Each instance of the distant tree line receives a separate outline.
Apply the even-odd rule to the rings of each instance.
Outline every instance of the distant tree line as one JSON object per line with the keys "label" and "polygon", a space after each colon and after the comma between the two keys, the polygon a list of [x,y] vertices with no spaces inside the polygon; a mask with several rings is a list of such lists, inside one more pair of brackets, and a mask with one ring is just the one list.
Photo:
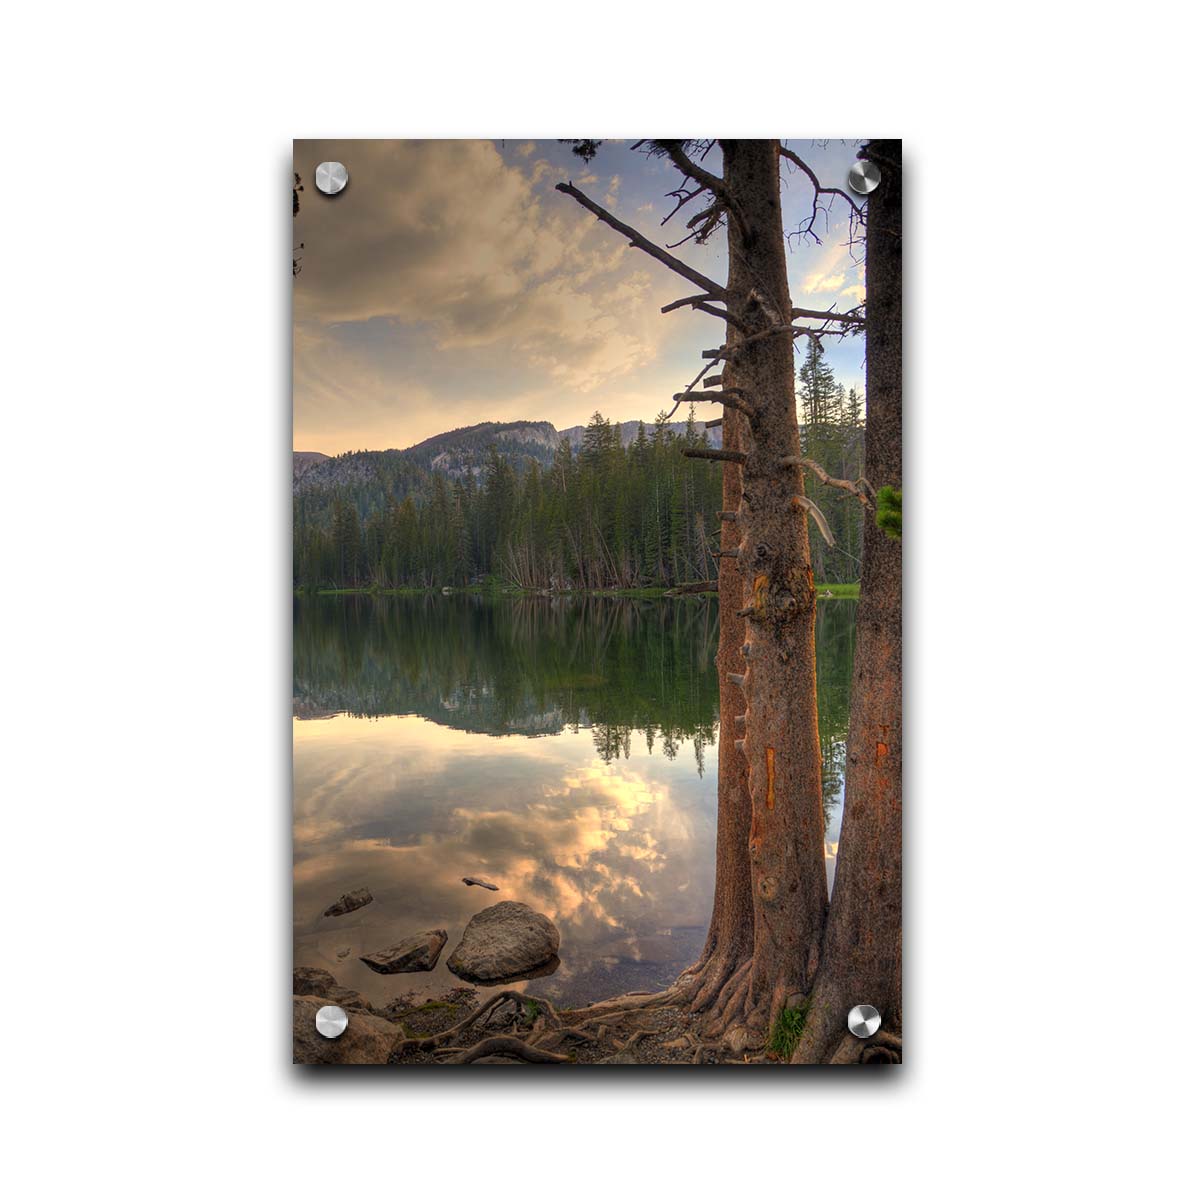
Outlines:
{"label": "distant tree line", "polygon": [[[834,478],[857,480],[864,472],[863,403],[858,390],[836,383],[819,341],[810,338],[808,353],[799,371],[797,392],[800,406],[800,432],[804,454],[822,465]],[[860,578],[864,511],[863,506],[844,491],[825,485],[811,477],[805,481],[808,494],[825,515],[835,542],[831,548],[814,530],[810,539],[814,578],[820,581],[849,582]]]}
{"label": "distant tree line", "polygon": [[[489,447],[482,470],[457,477],[396,465],[397,477],[385,481],[382,501],[377,483],[348,485],[318,496],[300,494],[294,501],[294,582],[297,587],[379,588],[461,586],[489,578],[530,589],[594,589],[672,586],[716,577],[710,550],[717,548],[721,489],[720,471],[708,463],[683,457],[682,449],[708,445],[707,433],[691,413],[683,432],[673,432],[662,417],[623,447],[619,426],[595,413],[576,452],[565,438],[546,467],[530,460],[520,472],[498,446]],[[809,440],[804,450],[836,476],[852,478],[861,471],[861,403],[856,392],[836,385],[816,343],[799,375]],[[844,493],[817,486],[813,497],[826,513],[837,543],[832,550],[814,535],[816,578],[843,583],[857,578],[862,531],[861,505],[843,503]]]}

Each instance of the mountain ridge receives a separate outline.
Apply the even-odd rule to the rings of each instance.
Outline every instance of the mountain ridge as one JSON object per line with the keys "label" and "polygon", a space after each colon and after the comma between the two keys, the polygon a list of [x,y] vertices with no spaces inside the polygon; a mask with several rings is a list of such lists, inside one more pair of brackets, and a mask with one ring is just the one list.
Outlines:
{"label": "mountain ridge", "polygon": [[[293,491],[297,494],[365,483],[378,474],[441,473],[453,480],[482,473],[488,452],[493,446],[520,470],[535,462],[541,467],[549,466],[564,437],[575,451],[582,443],[586,426],[578,425],[559,430],[549,421],[520,420],[508,422],[489,421],[445,431],[404,449],[348,451],[334,457],[311,451],[293,451]],[[654,423],[634,420],[618,423],[622,444],[627,447],[636,440],[639,425],[645,425],[648,437],[655,429]],[[686,429],[686,422],[676,421],[665,425],[670,432],[681,435]],[[707,431],[710,445],[721,446],[720,428]]]}

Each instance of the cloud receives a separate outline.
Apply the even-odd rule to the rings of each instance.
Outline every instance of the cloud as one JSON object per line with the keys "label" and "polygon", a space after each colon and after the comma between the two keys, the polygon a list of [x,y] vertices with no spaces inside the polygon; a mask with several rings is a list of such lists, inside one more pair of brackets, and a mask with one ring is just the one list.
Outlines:
{"label": "cloud", "polygon": [[[295,235],[305,246],[302,271],[295,285],[297,426],[307,431],[325,415],[368,428],[373,407],[383,414],[400,400],[411,407],[434,390],[435,359],[453,353],[457,364],[502,362],[507,370],[525,366],[539,383],[586,392],[651,362],[672,330],[657,312],[676,286],[663,272],[655,280],[625,244],[585,213],[539,184],[559,172],[543,159],[518,166],[506,164],[492,143],[471,141],[297,142],[296,167],[303,177],[318,160],[337,159],[348,163],[352,185],[337,199],[304,195]],[[369,342],[383,340],[391,327],[396,335],[421,331],[411,362],[398,375],[384,369]],[[622,179],[613,175],[607,197],[614,203]]]}
{"label": "cloud", "polygon": [[[355,448],[403,447],[454,426],[486,420],[548,419],[561,428],[584,422],[595,408],[614,419],[651,419],[695,372],[694,360],[720,329],[710,318],[686,311],[660,316],[660,307],[686,293],[689,287],[552,188],[581,165],[553,141],[509,143],[503,155],[488,141],[317,141],[296,143],[296,170],[308,181],[317,162],[330,158],[347,163],[352,183],[338,198],[325,198],[308,183],[294,227],[294,241],[305,243],[301,273],[294,281],[294,398],[296,447],[334,453]],[[658,223],[671,206],[663,193],[678,181],[663,162],[625,153],[575,179],[588,193],[660,243],[669,239]],[[835,236],[820,247],[794,246],[789,265],[794,295],[813,305],[845,304],[861,296],[861,271]],[[721,238],[706,247],[683,246],[675,253],[714,278],[723,278],[726,266]],[[796,186],[783,192],[785,227],[793,228],[811,198]]]}

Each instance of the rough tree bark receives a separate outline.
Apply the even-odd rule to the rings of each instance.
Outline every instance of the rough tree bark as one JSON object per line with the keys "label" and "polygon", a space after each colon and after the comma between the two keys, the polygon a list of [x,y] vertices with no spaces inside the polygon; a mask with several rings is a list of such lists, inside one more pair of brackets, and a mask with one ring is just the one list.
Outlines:
{"label": "rough tree bark", "polygon": [[815,600],[806,515],[790,499],[805,492],[801,468],[781,463],[781,458],[801,454],[795,397],[790,301],[780,199],[779,142],[774,140],[722,140],[725,183],[742,219],[728,221],[729,277],[726,300],[734,327],[729,338],[744,341],[729,372],[754,412],[747,422],[741,498],[737,508],[738,560],[747,615],[746,661],[736,680],[748,701],[743,746],[749,766],[751,817],[748,843],[755,923],[754,951],[745,981],[744,1018],[752,1035],[763,1035],[791,997],[808,991],[816,971],[826,911],[821,766],[816,709]]}
{"label": "rough tree bark", "polygon": [[[793,1056],[792,1063],[898,1061],[901,1029],[902,643],[901,597],[902,581],[901,546],[870,521],[865,526],[863,569],[857,614],[844,807],[833,893],[818,975],[803,1033]],[[874,487],[902,485],[902,351],[901,347],[902,233],[901,142],[880,140],[869,143],[862,155],[878,163],[883,177],[868,203],[866,262],[866,387],[865,475]],[[847,1011],[860,1002],[875,1005],[884,1019],[877,1037],[857,1045],[846,1029]]]}

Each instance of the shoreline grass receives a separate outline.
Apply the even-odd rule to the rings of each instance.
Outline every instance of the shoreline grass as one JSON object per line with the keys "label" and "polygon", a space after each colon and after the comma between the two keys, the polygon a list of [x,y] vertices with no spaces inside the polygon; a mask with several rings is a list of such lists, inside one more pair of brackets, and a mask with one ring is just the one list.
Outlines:
{"label": "shoreline grass", "polygon": [[[411,596],[444,594],[441,587],[404,587],[394,588],[361,587],[357,588],[294,588],[294,596]],[[556,591],[552,594],[557,597],[584,596],[602,596],[637,599],[663,599],[669,588],[625,588],[621,589],[584,589]],[[500,585],[477,584],[444,589],[450,594],[486,595],[496,597],[518,597],[544,595],[544,591]],[[815,587],[817,599],[832,599],[858,598],[860,584],[855,583],[817,583]],[[717,593],[713,591],[668,597],[672,599],[688,599],[697,596],[714,597]]]}

